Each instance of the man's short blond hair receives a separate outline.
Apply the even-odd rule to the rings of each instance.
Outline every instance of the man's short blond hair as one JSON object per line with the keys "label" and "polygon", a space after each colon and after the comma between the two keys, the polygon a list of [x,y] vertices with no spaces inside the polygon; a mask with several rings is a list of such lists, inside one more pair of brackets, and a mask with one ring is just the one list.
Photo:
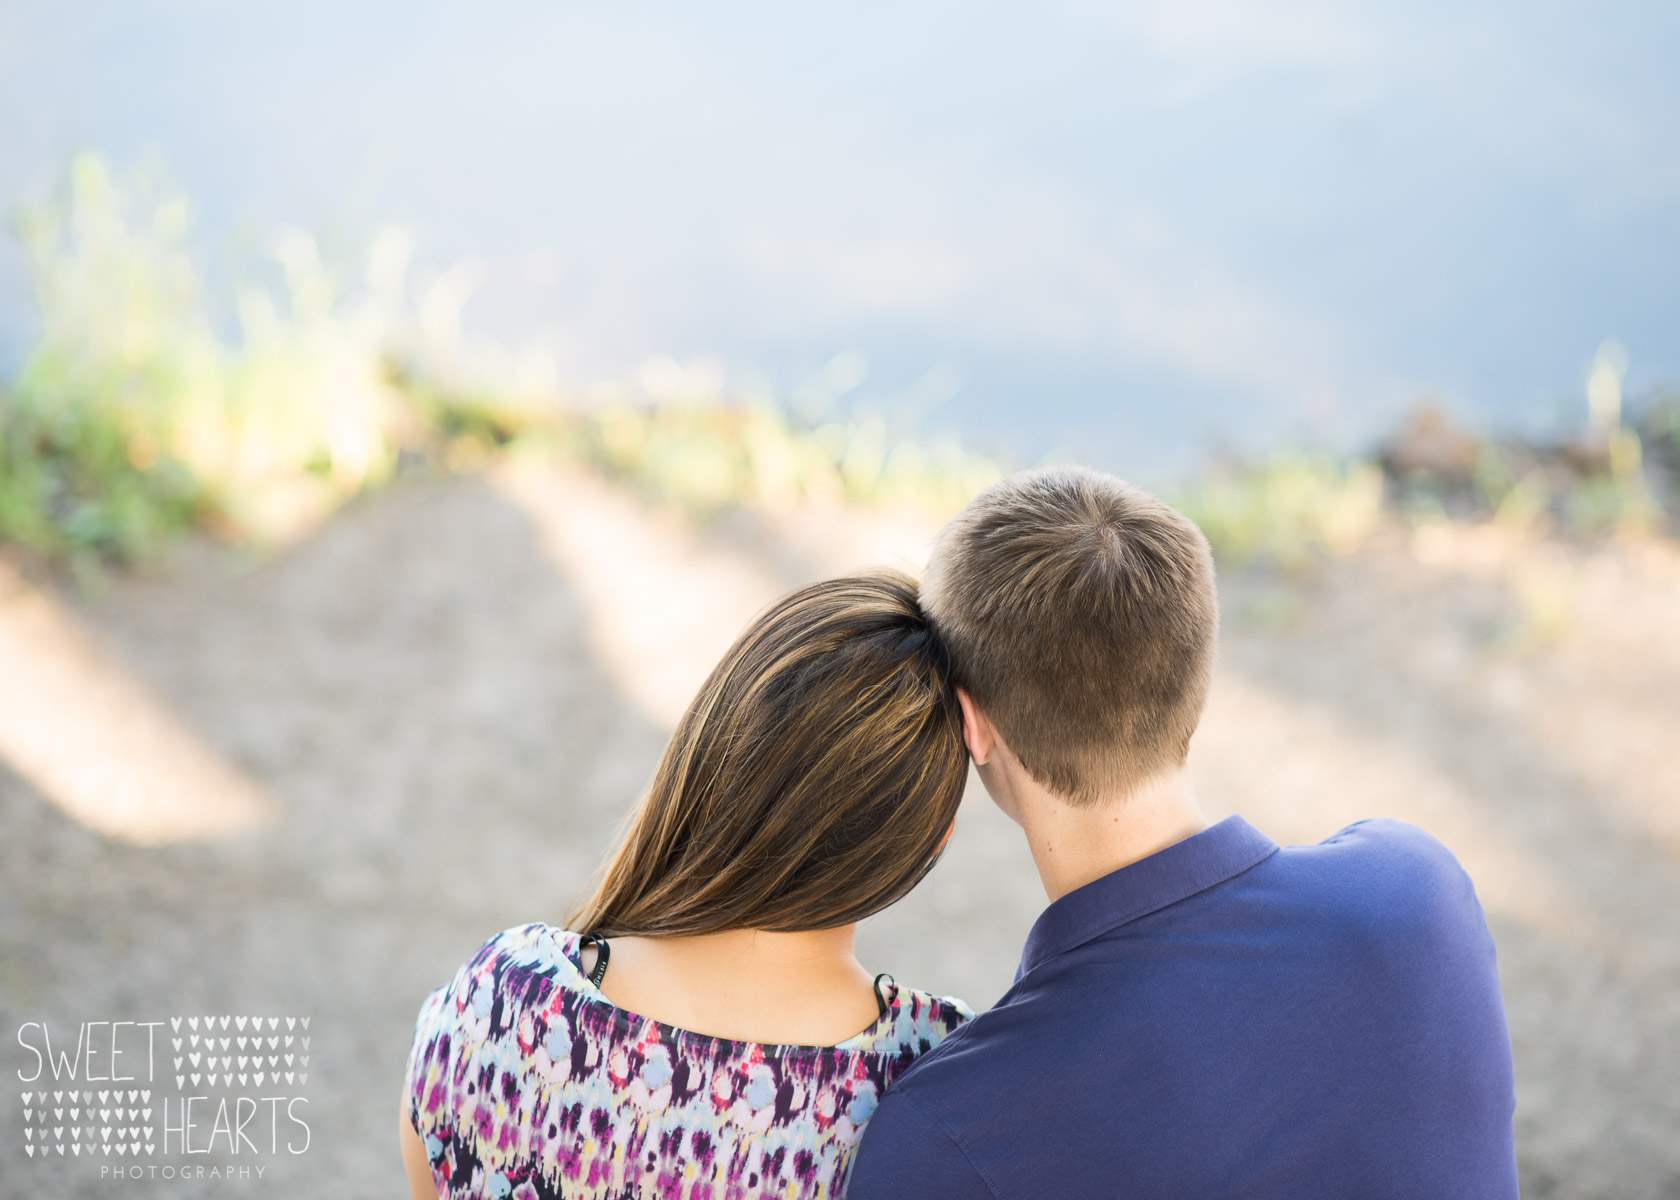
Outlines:
{"label": "man's short blond hair", "polygon": [[1213,562],[1208,543],[1194,523],[1161,501],[1115,477],[1085,468],[1061,467],[1014,473],[977,496],[945,527],[934,549],[922,590],[923,604],[951,649],[957,678],[1033,779],[1073,804],[1085,805],[1130,792],[1151,776],[1184,761],[1209,688],[1218,621]]}

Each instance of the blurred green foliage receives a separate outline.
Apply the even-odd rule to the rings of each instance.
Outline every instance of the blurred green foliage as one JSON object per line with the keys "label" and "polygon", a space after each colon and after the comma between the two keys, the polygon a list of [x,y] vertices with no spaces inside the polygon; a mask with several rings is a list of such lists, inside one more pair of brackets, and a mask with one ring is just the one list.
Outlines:
{"label": "blurred green foliage", "polygon": [[16,228],[31,268],[41,320],[41,337],[9,396],[0,397],[0,536],[55,555],[135,558],[198,515],[207,497],[197,477],[171,452],[169,431],[174,419],[169,398],[199,388],[203,374],[214,369],[198,316],[195,276],[180,244],[186,229],[186,207],[174,196],[151,194],[140,199],[142,230],[97,160],[81,159],[73,168],[67,205],[20,215]]}
{"label": "blurred green foliage", "polygon": [[735,504],[770,506],[851,501],[874,504],[922,506],[950,513],[1000,474],[993,462],[964,451],[954,440],[927,444],[914,439],[890,440],[880,417],[866,417],[806,427],[793,420],[781,406],[761,400],[729,403],[678,398],[644,401],[621,398],[563,416],[551,426],[555,445],[635,487],[646,497],[704,515]]}
{"label": "blurred green foliage", "polygon": [[246,284],[235,290],[240,336],[232,345],[217,334],[188,241],[191,211],[183,197],[155,179],[140,177],[121,187],[97,156],[77,158],[57,202],[19,214],[15,227],[31,272],[40,319],[40,337],[10,393],[0,398],[0,539],[26,544],[54,558],[134,561],[189,525],[202,524],[239,538],[275,535],[389,474],[404,415],[381,375],[378,350],[388,326],[378,279],[389,276],[390,245],[375,244],[366,299],[348,306],[308,235],[287,231],[272,248],[282,283],[276,291]]}
{"label": "blurred green foliage", "polygon": [[926,442],[911,438],[890,439],[881,418],[866,416],[809,427],[769,400],[674,394],[655,398],[621,391],[580,407],[520,401],[479,388],[453,389],[439,381],[444,376],[409,367],[393,372],[430,436],[429,460],[445,470],[475,469],[503,453],[551,455],[585,463],[632,487],[651,502],[670,504],[702,518],[729,506],[845,502],[914,506],[950,513],[1001,474],[994,462],[964,450],[954,439]]}
{"label": "blurred green foliage", "polygon": [[581,407],[455,382],[456,329],[435,314],[459,308],[459,295],[411,312],[403,292],[407,243],[393,231],[376,236],[354,289],[324,263],[313,239],[296,230],[283,233],[270,248],[279,284],[236,284],[237,337],[219,335],[190,244],[190,209],[185,199],[155,177],[116,181],[100,158],[78,157],[58,198],[17,218],[40,313],[40,338],[10,393],[0,396],[0,538],[72,562],[135,561],[190,526],[242,541],[276,538],[320,518],[348,497],[389,478],[402,460],[446,470],[476,469],[500,453],[537,451],[581,459],[661,500],[704,513],[732,504],[842,499],[955,507],[996,475],[996,467],[955,444],[887,439],[884,423],[871,417],[804,428],[776,404],[676,395],[655,400],[629,393]]}
{"label": "blurred green foliage", "polygon": [[1384,476],[1378,464],[1363,460],[1343,462],[1321,457],[1280,456],[1262,464],[1229,466],[1211,472],[1175,498],[1177,506],[1203,529],[1217,555],[1237,562],[1265,559],[1291,570],[1301,567],[1316,554],[1349,552],[1376,528],[1383,514]]}
{"label": "blurred green foliage", "polygon": [[[949,513],[999,475],[998,466],[950,441],[895,437],[879,415],[802,421],[770,399],[731,399],[664,362],[657,387],[624,388],[579,404],[463,369],[457,315],[469,284],[447,271],[415,308],[406,295],[407,240],[393,230],[375,236],[357,275],[331,269],[308,234],[287,230],[271,244],[269,280],[234,285],[235,336],[219,333],[190,242],[191,211],[184,197],[154,176],[118,181],[96,155],[77,158],[57,200],[16,218],[40,310],[40,338],[9,393],[0,395],[0,538],[78,565],[135,561],[191,526],[252,542],[287,536],[411,462],[446,471],[476,470],[501,455],[535,453],[586,462],[655,500],[703,515],[733,505],[851,502],[914,505]],[[1647,533],[1662,526],[1680,468],[1680,402],[1652,403],[1638,427],[1624,422],[1620,390],[1626,355],[1606,342],[1589,378],[1590,427],[1580,441],[1547,448],[1486,441],[1452,429],[1437,411],[1423,409],[1377,459],[1293,455],[1211,469],[1173,498],[1227,560],[1266,560],[1290,569],[1355,548],[1395,511],[1419,521],[1450,516],[1490,520],[1524,537],[1549,531]]]}

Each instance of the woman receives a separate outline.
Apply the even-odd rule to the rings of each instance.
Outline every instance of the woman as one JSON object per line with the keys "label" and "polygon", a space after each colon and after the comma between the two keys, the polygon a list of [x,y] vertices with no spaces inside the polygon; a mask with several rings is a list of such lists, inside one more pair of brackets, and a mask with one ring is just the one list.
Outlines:
{"label": "woman", "polygon": [[901,987],[860,967],[853,950],[856,922],[900,899],[928,872],[950,835],[968,764],[945,652],[919,607],[914,582],[890,572],[818,583],[790,594],[753,622],[721,660],[678,725],[649,789],[592,896],[562,930],[537,922],[498,933],[420,1008],[402,1103],[404,1159],[415,1197],[663,1198],[833,1197],[842,1194],[855,1142],[884,1087],[973,1013],[960,1001]]}

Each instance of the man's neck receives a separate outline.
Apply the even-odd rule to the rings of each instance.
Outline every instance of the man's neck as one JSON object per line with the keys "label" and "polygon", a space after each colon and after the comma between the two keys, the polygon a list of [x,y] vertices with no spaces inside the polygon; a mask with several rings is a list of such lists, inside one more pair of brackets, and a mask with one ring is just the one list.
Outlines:
{"label": "man's neck", "polygon": [[1175,770],[1152,779],[1126,796],[1103,799],[1091,806],[1073,807],[1029,780],[1016,784],[1020,792],[1019,817],[1046,893],[1052,902],[1083,886],[1201,832],[1211,825],[1198,805],[1181,770]]}

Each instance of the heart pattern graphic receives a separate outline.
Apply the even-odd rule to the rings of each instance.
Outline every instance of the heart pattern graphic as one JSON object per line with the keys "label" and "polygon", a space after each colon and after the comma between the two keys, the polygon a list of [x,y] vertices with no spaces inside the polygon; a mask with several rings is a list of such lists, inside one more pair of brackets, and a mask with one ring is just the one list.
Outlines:
{"label": "heart pattern graphic", "polygon": [[[288,1083],[305,1083],[310,1062],[311,1036],[301,1031],[310,1029],[311,1016],[270,1017],[241,1014],[199,1015],[170,1018],[171,1030],[178,1033],[185,1024],[187,1036],[170,1038],[177,1090],[185,1090],[188,1085],[218,1087],[271,1084],[284,1077]],[[229,1030],[228,1036],[220,1036],[220,1030]]]}
{"label": "heart pattern graphic", "polygon": [[[152,1119],[151,1089],[105,1090],[100,1093],[107,1108],[94,1108],[94,1092],[21,1092],[25,1122],[24,1136],[26,1156],[32,1158],[54,1155],[79,1157],[116,1153],[124,1156],[156,1153],[155,1126],[140,1123]],[[100,1124],[78,1123],[84,1110],[90,1121],[98,1114]],[[55,1123],[47,1126],[49,1110]],[[69,1104],[54,1104],[55,1099]],[[71,1123],[64,1123],[67,1114]]]}

